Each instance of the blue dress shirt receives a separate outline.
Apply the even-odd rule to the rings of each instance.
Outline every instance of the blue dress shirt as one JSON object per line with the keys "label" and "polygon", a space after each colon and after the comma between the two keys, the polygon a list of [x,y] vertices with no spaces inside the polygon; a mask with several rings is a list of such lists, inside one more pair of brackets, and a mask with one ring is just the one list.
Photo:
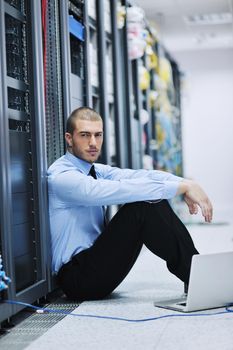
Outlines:
{"label": "blue dress shirt", "polygon": [[92,164],[76,157],[69,152],[54,162],[48,169],[48,185],[50,225],[52,252],[52,267],[53,273],[57,273],[62,265],[71,260],[72,256],[93,245],[94,242],[103,229],[104,225],[104,218],[102,206],[150,200],[167,199],[173,198],[177,194],[178,184],[183,178],[162,171],[152,170],[140,170],[122,169],[97,163],[94,164],[97,177],[97,180],[88,175]]}

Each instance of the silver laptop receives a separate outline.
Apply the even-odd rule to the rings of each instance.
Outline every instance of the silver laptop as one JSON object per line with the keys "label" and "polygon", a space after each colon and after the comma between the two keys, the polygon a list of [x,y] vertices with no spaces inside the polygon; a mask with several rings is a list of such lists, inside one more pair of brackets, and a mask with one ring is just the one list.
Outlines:
{"label": "silver laptop", "polygon": [[203,255],[194,255],[192,260],[188,292],[187,297],[182,297],[179,299],[168,300],[157,302],[153,302],[155,306],[184,312],[188,312],[201,310],[221,307],[233,305],[233,252],[225,252],[223,253],[219,253]]}

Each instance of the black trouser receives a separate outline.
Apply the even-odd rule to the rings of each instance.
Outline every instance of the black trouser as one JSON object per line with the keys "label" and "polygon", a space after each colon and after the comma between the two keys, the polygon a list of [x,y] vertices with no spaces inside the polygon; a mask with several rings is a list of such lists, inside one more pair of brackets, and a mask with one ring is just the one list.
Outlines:
{"label": "black trouser", "polygon": [[166,261],[168,269],[180,279],[188,284],[192,256],[198,253],[186,228],[175,214],[167,201],[164,200],[157,203],[138,202],[124,205],[112,219],[95,242],[93,246],[75,255],[70,262],[62,266],[58,274],[58,280],[61,287],[68,298],[79,300],[101,299],[111,293],[122,281],[126,276],[134,264],[139,254],[143,244],[152,252]]}

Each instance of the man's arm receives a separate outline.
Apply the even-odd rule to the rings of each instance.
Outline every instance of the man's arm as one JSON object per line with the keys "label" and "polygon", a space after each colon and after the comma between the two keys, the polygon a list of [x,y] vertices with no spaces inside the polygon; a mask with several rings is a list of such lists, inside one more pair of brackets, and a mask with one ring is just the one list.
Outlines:
{"label": "man's arm", "polygon": [[[173,181],[167,179],[170,173],[150,171],[148,176],[138,176],[130,178],[115,180],[109,179],[105,177],[101,177],[96,180],[77,171],[75,169],[59,172],[53,176],[52,172],[48,177],[48,185],[50,198],[57,198],[56,207],[62,207],[67,204],[72,206],[77,205],[91,206],[119,204],[128,203],[136,201],[170,199],[179,194],[184,194],[184,198],[189,208],[191,214],[197,213],[199,206],[206,221],[210,222],[212,218],[212,206],[208,198],[202,189],[195,182],[174,176],[171,177]],[[135,176],[135,172],[139,175],[141,171],[133,171]]]}
{"label": "man's arm", "polygon": [[131,179],[135,179],[144,177],[148,177],[155,180],[160,181],[172,181],[174,182],[182,180],[182,178],[178,176],[172,174],[168,172],[157,170],[152,170],[140,169],[136,170],[130,169],[127,168],[123,169],[116,167],[110,167],[112,166],[97,163],[95,166],[97,173],[99,172],[100,176],[101,177],[105,179],[114,180]]}
{"label": "man's arm", "polygon": [[195,182],[190,180],[184,179],[179,183],[178,188],[177,195],[182,194],[184,195],[184,199],[189,208],[190,215],[191,214],[197,214],[198,212],[198,207],[200,207],[202,214],[205,219],[206,222],[211,222],[213,214],[213,208],[211,203],[208,197],[201,187]]}
{"label": "man's arm", "polygon": [[91,206],[108,205],[129,203],[137,201],[165,199],[171,199],[176,195],[178,188],[178,182],[172,181],[166,181],[156,180],[150,177],[144,177],[128,179],[112,180],[100,178],[94,179],[73,169],[69,171],[64,171],[58,174],[48,176],[48,187],[50,198],[56,198],[56,202],[58,206],[71,205],[69,206],[78,205]]}

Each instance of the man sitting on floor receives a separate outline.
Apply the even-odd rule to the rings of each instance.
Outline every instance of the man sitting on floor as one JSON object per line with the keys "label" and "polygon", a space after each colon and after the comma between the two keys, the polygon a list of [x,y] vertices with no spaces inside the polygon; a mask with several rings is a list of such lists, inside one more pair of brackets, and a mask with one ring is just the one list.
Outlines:
{"label": "man sitting on floor", "polygon": [[[102,164],[96,162],[100,154],[103,141],[103,122],[99,114],[89,107],[82,107],[73,111],[67,121],[67,126],[65,137],[68,146],[66,154],[54,162],[48,170],[49,211],[52,248],[52,265],[53,271],[58,277],[59,284],[67,297],[77,300],[86,300],[103,298],[112,292],[124,279],[134,264],[139,254],[143,244],[152,252],[166,261],[168,269],[182,281],[188,284],[192,256],[198,253],[186,228],[173,211],[167,200],[182,194],[191,214],[197,213],[199,206],[206,222],[210,222],[212,218],[212,205],[206,194],[197,183],[165,172],[154,170],[140,170],[122,169]],[[104,210],[106,205],[124,204],[110,221],[106,223]]]}

